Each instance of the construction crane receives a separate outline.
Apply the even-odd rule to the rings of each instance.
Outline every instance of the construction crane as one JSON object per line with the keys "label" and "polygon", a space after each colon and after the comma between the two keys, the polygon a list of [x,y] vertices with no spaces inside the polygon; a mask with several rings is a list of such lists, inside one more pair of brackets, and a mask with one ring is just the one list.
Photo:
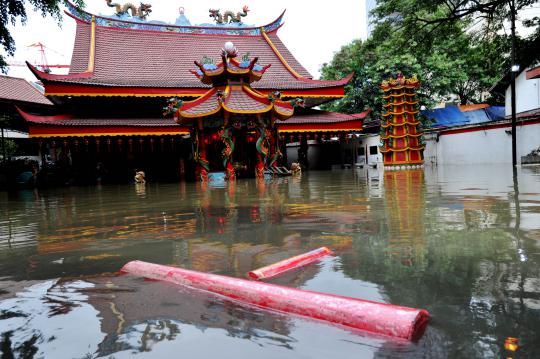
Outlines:
{"label": "construction crane", "polygon": [[[52,65],[48,64],[47,57],[46,59],[45,49],[56,53],[61,56],[65,56],[49,48],[40,42],[39,42],[28,45],[27,47],[36,48],[40,54],[40,63],[34,66],[40,67],[42,71],[49,73],[51,70],[51,68],[69,68],[71,65],[57,64]],[[18,66],[25,67],[27,62],[19,61],[8,62],[8,66]]]}

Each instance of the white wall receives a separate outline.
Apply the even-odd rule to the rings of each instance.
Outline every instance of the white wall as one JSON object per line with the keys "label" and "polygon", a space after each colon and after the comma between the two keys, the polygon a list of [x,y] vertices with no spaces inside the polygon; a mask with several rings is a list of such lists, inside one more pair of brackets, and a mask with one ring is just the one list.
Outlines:
{"label": "white wall", "polygon": [[[435,164],[431,159],[436,159],[436,164],[480,164],[511,163],[512,159],[511,134],[505,132],[511,130],[510,123],[508,126],[503,128],[489,129],[471,132],[448,134],[441,134],[437,143],[436,138],[436,134],[431,134],[426,137],[426,148],[425,153],[426,165]],[[517,126],[517,148],[518,164],[521,160],[521,156],[527,155],[534,149],[540,147],[540,124],[532,124],[534,125]]]}
{"label": "white wall", "polygon": [[[380,136],[377,134],[372,135],[368,134],[360,137],[358,147],[364,148],[364,153],[368,156],[358,156],[357,163],[364,163],[373,164],[382,163],[383,160],[382,155],[379,150],[380,140]],[[370,155],[369,148],[376,145],[377,149],[377,155]]]}
{"label": "white wall", "polygon": [[[536,79],[526,80],[526,71],[525,69],[516,79],[516,113],[518,113],[533,110],[540,108],[540,79]],[[505,100],[506,116],[511,116],[511,87],[509,86],[506,90]]]}

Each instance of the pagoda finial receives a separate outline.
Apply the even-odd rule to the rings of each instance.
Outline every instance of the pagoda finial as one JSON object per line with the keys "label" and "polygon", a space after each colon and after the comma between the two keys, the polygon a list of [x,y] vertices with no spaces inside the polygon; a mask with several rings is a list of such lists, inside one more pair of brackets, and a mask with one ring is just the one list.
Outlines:
{"label": "pagoda finial", "polygon": [[221,51],[223,57],[230,58],[234,58],[238,56],[238,50],[234,45],[232,42],[229,41],[225,43],[224,46]]}

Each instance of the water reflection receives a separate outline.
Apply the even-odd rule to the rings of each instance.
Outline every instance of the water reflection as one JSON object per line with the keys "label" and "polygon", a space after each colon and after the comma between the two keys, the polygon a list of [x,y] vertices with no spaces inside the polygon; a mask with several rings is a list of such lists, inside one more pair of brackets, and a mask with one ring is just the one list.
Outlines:
{"label": "water reflection", "polygon": [[[16,357],[31,351],[35,357],[128,357],[134,354],[151,357],[167,357],[182,350],[189,356],[284,357],[455,357],[540,356],[538,320],[540,313],[540,168],[522,168],[514,176],[510,167],[469,168],[465,167],[441,167],[419,171],[379,173],[372,169],[303,174],[301,178],[224,183],[130,186],[109,186],[21,192],[14,195],[0,194],[0,224],[0,341]],[[126,261],[137,259],[241,277],[248,271],[323,245],[329,246],[338,255],[273,281],[284,285],[428,309],[435,316],[423,339],[418,344],[399,344],[307,320],[255,310],[205,294],[114,274]],[[85,323],[84,338],[73,338],[81,323]]]}

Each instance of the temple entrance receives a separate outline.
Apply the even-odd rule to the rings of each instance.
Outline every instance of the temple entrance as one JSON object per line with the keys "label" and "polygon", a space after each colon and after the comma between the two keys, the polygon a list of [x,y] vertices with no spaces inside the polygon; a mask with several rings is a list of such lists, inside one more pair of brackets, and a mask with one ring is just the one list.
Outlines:
{"label": "temple entrance", "polygon": [[193,171],[194,165],[190,160],[191,154],[191,146],[188,140],[184,139],[180,136],[157,136],[107,137],[68,138],[58,140],[54,139],[36,142],[39,152],[45,163],[41,175],[43,182],[60,185],[64,184],[129,183],[134,181],[135,170],[140,170],[145,172],[147,180],[153,182],[175,182],[181,180],[190,180],[189,176]]}
{"label": "temple entrance", "polygon": [[204,138],[204,145],[210,173],[211,172],[226,172],[227,169],[224,155],[224,151],[227,147],[225,141],[230,141],[228,145],[234,148],[227,161],[231,163],[237,178],[251,178],[255,177],[258,151],[256,145],[258,137],[258,131],[253,129],[241,128],[232,128],[231,126],[228,138],[224,141],[223,134],[223,130],[218,129],[206,130]]}

